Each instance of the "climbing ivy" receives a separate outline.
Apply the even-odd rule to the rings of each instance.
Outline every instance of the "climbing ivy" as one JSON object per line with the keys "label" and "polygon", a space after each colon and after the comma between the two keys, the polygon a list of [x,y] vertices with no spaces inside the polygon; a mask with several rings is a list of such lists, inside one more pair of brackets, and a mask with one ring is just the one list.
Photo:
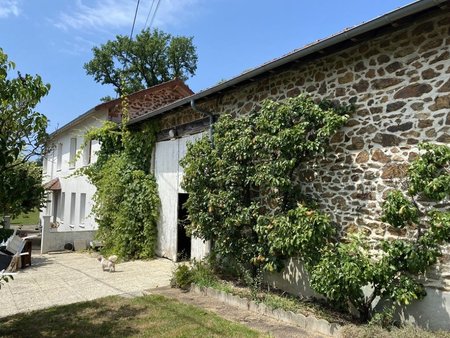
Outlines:
{"label": "climbing ivy", "polygon": [[[377,297],[390,300],[395,304],[408,304],[425,296],[425,290],[418,277],[423,276],[427,268],[436,263],[441,254],[442,245],[450,241],[450,213],[447,208],[450,191],[450,148],[443,145],[421,144],[420,148],[422,153],[411,165],[408,171],[408,192],[396,191],[390,193],[383,204],[383,220],[398,231],[404,231],[408,236],[374,242],[362,233],[338,237],[336,226],[302,192],[302,185],[298,178],[302,169],[308,168],[314,160],[324,155],[330,137],[346,121],[350,106],[336,107],[327,102],[317,104],[310,97],[300,96],[282,102],[264,101],[259,111],[240,117],[222,115],[216,125],[213,143],[206,137],[194,144],[189,145],[187,154],[181,163],[185,171],[183,187],[190,194],[187,204],[191,222],[189,230],[198,237],[212,241],[214,256],[219,258],[219,262],[247,268],[256,280],[262,270],[270,271],[279,270],[287,257],[298,256],[303,260],[311,277],[311,286],[338,307],[349,311],[356,310],[360,319],[365,321],[371,319],[373,303]],[[363,293],[364,286],[373,291]]]}
{"label": "climbing ivy", "polygon": [[280,269],[285,258],[297,253],[314,262],[314,254],[334,236],[335,230],[328,217],[316,209],[301,192],[301,185],[296,179],[300,170],[306,168],[311,160],[325,153],[330,136],[346,121],[350,107],[339,107],[327,102],[316,103],[306,95],[279,102],[269,100],[263,101],[260,111],[236,118],[230,115],[223,115],[216,124],[213,143],[206,137],[188,147],[187,154],[181,163],[185,172],[183,187],[189,194],[187,205],[191,222],[189,230],[196,236],[213,242],[215,252],[218,256],[245,267],[255,275],[261,269],[272,271]]}
{"label": "climbing ivy", "polygon": [[139,258],[149,258],[153,256],[157,237],[157,230],[156,225],[159,215],[159,200],[156,182],[150,171],[151,156],[156,139],[157,125],[153,122],[147,122],[132,130],[128,128],[127,100],[122,98],[122,122],[119,127],[114,123],[107,121],[99,128],[95,128],[88,131],[85,136],[86,143],[92,140],[98,140],[101,144],[101,148],[97,155],[97,161],[89,166],[79,170],[77,174],[85,174],[96,189],[93,199],[95,203],[93,209],[99,228],[96,236],[104,243],[106,252],[114,253],[126,259]]}
{"label": "climbing ivy", "polygon": [[[330,300],[347,310],[351,306],[357,310],[362,321],[370,319],[372,314],[373,301],[378,297],[391,300],[394,305],[405,305],[426,296],[425,288],[418,278],[425,275],[427,268],[435,264],[442,253],[442,245],[450,242],[450,213],[448,206],[450,175],[450,149],[447,145],[423,144],[419,146],[423,154],[412,162],[408,170],[408,188],[407,193],[397,190],[390,192],[383,204],[383,213],[382,220],[394,228],[405,232],[407,236],[379,242],[377,246],[369,245],[369,239],[362,234],[345,237],[338,243],[329,245],[322,250],[319,263],[311,268],[311,285]],[[370,286],[371,291],[364,293],[363,287]]]}

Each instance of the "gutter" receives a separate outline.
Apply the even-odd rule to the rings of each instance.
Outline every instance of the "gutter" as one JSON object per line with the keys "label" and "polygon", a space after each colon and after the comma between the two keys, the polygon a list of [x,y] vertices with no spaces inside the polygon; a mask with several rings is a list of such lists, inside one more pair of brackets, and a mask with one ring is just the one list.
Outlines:
{"label": "gutter", "polygon": [[217,85],[206,89],[196,94],[177,101],[153,111],[148,112],[130,121],[129,124],[134,124],[182,106],[194,101],[220,92],[233,87],[241,83],[252,79],[260,75],[287,64],[345,41],[356,38],[358,36],[393,23],[408,16],[413,15],[440,5],[448,4],[449,0],[420,0],[410,4],[376,18],[372,20],[303,48],[299,49],[277,59],[268,62],[263,65]]}
{"label": "gutter", "polygon": [[204,115],[207,115],[209,118],[209,137],[212,149],[213,147],[214,149],[214,141],[213,137],[214,131],[214,121],[215,123],[214,115],[210,112],[204,111],[199,109],[195,104],[195,103],[194,99],[190,99],[190,104],[193,110]]}

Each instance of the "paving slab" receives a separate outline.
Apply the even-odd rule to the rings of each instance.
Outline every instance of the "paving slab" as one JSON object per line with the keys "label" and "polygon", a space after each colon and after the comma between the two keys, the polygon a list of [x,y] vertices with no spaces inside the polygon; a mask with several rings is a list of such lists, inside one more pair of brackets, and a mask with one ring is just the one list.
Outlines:
{"label": "paving slab", "polygon": [[4,283],[0,290],[0,317],[28,311],[41,309],[57,305],[61,305],[90,300],[112,295],[136,295],[143,294],[143,290],[161,287],[169,285],[172,272],[176,264],[169,260],[160,258],[146,261],[140,260],[116,264],[116,272],[102,271],[101,265],[97,260],[95,254],[70,252],[51,254],[37,255],[33,253],[31,266],[20,270],[9,283]]}

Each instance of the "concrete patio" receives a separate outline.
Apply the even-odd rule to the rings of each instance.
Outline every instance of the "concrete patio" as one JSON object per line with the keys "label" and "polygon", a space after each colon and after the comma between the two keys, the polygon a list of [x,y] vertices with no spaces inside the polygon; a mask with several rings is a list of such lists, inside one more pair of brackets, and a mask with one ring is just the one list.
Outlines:
{"label": "concrete patio", "polygon": [[171,274],[175,264],[167,259],[157,259],[149,261],[134,261],[116,264],[116,272],[111,273],[103,271],[94,254],[72,252],[40,255],[33,252],[32,266],[21,270],[14,276],[14,280],[4,284],[0,290],[0,317],[33,310],[41,309],[57,305],[61,305],[90,300],[111,295],[127,294],[132,295],[140,295],[144,290],[169,285]]}

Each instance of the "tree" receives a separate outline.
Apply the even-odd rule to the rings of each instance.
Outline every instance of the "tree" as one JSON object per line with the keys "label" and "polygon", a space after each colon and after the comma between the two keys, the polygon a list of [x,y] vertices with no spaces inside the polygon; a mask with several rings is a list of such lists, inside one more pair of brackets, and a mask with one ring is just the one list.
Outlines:
{"label": "tree", "polygon": [[147,29],[136,35],[137,39],[133,40],[126,36],[117,35],[115,40],[110,40],[98,47],[93,47],[93,59],[84,65],[87,74],[93,76],[96,82],[113,85],[118,96],[144,89],[172,79],[178,78],[185,80],[194,75],[197,67],[197,58],[196,49],[192,42],[193,37],[173,36],[157,29],[151,31]]}
{"label": "tree", "polygon": [[37,165],[37,163],[28,161],[12,167],[0,175],[1,180],[2,183],[0,187],[0,209],[5,215],[16,216],[21,213],[29,212],[41,206],[43,201],[44,191],[42,184],[42,174],[41,167]]}
{"label": "tree", "polygon": [[27,211],[39,206],[42,192],[37,186],[40,181],[40,173],[35,164],[29,163],[32,158],[44,155],[49,148],[48,135],[46,131],[48,121],[46,117],[35,110],[36,105],[40,102],[41,98],[48,94],[51,85],[43,83],[41,77],[37,75],[33,76],[27,74],[23,76],[18,72],[16,77],[12,77],[10,73],[15,68],[15,64],[8,60],[7,55],[0,48],[0,175],[0,212],[17,214],[22,211]]}

